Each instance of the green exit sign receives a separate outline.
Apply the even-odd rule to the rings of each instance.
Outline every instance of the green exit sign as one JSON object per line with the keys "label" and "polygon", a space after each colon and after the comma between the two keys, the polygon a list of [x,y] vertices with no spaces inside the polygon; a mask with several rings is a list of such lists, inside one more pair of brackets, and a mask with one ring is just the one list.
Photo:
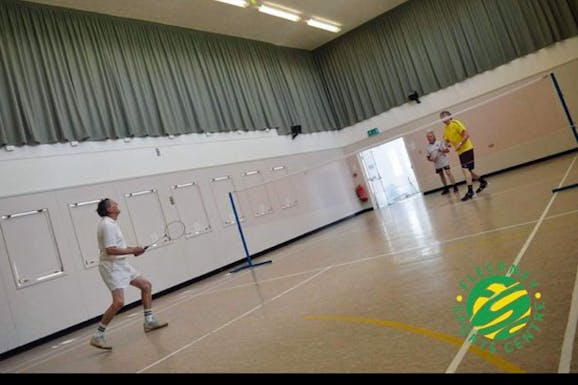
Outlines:
{"label": "green exit sign", "polygon": [[372,129],[367,131],[367,133],[369,137],[374,136],[379,134],[379,130],[378,128],[374,128]]}

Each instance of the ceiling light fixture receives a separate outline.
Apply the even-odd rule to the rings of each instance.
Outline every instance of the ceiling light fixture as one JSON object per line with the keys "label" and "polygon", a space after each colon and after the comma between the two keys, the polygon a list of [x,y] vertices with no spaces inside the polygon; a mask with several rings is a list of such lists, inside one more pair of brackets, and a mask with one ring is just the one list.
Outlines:
{"label": "ceiling light fixture", "polygon": [[[266,2],[261,3],[260,1],[254,0],[217,0],[215,1],[239,7],[246,8],[250,6],[253,8],[257,8],[259,12],[274,16],[295,22],[302,20],[301,12],[297,11],[274,4]],[[334,33],[337,33],[341,31],[342,27],[336,23],[315,18],[309,18],[306,22],[307,25]]]}
{"label": "ceiling light fixture", "polygon": [[309,26],[325,30],[330,32],[337,33],[341,30],[341,27],[333,24],[331,24],[314,19],[308,19],[306,22]]}
{"label": "ceiling light fixture", "polygon": [[259,12],[260,12],[285,19],[295,22],[301,20],[301,16],[297,15],[298,14],[293,13],[266,5],[263,4],[258,7]]}
{"label": "ceiling light fixture", "polygon": [[216,0],[216,1],[239,7],[245,8],[249,6],[249,1],[247,0]]}

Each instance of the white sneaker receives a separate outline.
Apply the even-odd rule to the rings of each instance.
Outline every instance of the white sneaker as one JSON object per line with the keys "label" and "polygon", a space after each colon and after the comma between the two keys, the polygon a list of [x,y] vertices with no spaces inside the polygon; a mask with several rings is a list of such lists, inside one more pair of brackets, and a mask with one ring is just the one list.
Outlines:
{"label": "white sneaker", "polygon": [[144,322],[144,326],[143,324],[144,330],[146,332],[148,332],[168,326],[168,322],[159,322],[158,320],[154,319],[150,322]]}
{"label": "white sneaker", "polygon": [[110,350],[112,349],[112,346],[108,345],[105,340],[103,336],[93,336],[90,341],[90,345],[101,349]]}

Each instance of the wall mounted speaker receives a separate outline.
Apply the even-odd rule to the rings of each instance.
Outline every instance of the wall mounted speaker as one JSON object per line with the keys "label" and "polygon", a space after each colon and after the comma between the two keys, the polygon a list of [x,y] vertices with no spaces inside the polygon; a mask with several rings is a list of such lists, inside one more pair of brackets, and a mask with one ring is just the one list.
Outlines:
{"label": "wall mounted speaker", "polygon": [[418,103],[421,103],[419,99],[419,95],[417,91],[412,91],[412,92],[408,97],[410,101],[414,101]]}
{"label": "wall mounted speaker", "polygon": [[295,139],[296,136],[302,133],[302,129],[301,125],[294,125],[292,126],[291,127],[291,131],[292,139]]}

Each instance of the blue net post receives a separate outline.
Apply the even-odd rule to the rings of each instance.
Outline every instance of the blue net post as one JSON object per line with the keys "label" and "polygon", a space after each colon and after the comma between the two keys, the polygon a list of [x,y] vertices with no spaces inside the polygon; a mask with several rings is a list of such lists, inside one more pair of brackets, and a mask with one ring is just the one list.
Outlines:
{"label": "blue net post", "polygon": [[[578,132],[576,128],[576,124],[575,124],[560,87],[556,77],[552,72],[550,76],[554,86],[558,95],[563,108],[567,119],[570,126],[574,134],[576,140],[578,143]],[[578,183],[569,185],[555,188],[551,191],[554,193],[562,191],[569,189],[578,187]]]}
{"label": "blue net post", "polygon": [[250,255],[242,228],[236,208],[232,192],[229,192],[229,197],[232,208],[237,226],[243,246],[247,263],[231,271],[231,273],[235,273],[244,269],[265,264],[272,263],[271,259],[267,261],[257,263],[253,263]]}

